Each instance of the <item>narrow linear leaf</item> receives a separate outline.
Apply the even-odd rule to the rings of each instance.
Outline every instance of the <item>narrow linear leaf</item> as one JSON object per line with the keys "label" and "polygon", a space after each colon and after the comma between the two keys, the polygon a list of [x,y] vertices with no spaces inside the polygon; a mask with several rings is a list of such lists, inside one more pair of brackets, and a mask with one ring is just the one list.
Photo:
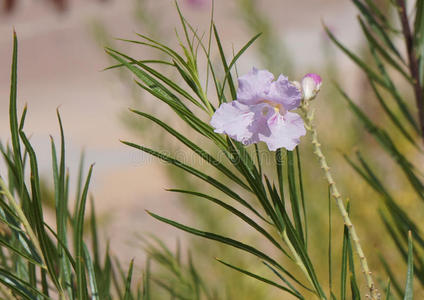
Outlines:
{"label": "narrow linear leaf", "polygon": [[130,266],[128,272],[125,282],[125,292],[123,300],[130,300],[132,299],[131,292],[131,283],[132,279],[133,271],[134,260],[131,260]]}
{"label": "narrow linear leaf", "polygon": [[413,300],[413,295],[414,291],[413,290],[414,270],[414,266],[413,259],[414,261],[413,250],[412,236],[411,232],[409,232],[408,239],[408,263],[406,283],[405,291],[404,296],[404,300]]}
{"label": "narrow linear leaf", "polygon": [[371,78],[382,86],[390,90],[390,87],[383,78],[370,68],[368,64],[367,64],[362,60],[354,54],[339,42],[327,27],[324,24],[324,28],[327,33],[329,37],[339,48],[341,50],[354,62]]}
{"label": "narrow linear leaf", "polygon": [[233,173],[227,168],[223,165],[217,160],[209,154],[187,138],[169,126],[165,123],[154,117],[146,113],[134,110],[131,111],[152,121],[160,126],[192,150],[207,162],[216,168],[228,177],[245,189],[250,191],[250,188],[243,182]]}
{"label": "narrow linear leaf", "polygon": [[91,291],[91,299],[94,300],[100,300],[99,296],[99,292],[97,286],[97,281],[96,274],[94,268],[93,262],[91,258],[90,254],[85,244],[84,243],[83,248],[85,265],[87,266],[87,273],[89,278],[89,282]]}
{"label": "narrow linear leaf", "polygon": [[275,260],[264,253],[251,246],[247,245],[236,240],[219,235],[213,233],[201,231],[184,225],[165,218],[157,215],[151,212],[147,211],[147,213],[156,219],[160,221],[187,232],[198,236],[217,241],[252,254],[253,255],[271,264],[284,273],[297,283],[303,286],[298,280]]}
{"label": "narrow linear leaf", "polygon": [[177,189],[169,189],[168,191],[188,194],[199,197],[204,198],[220,206],[237,216],[264,236],[276,247],[284,252],[286,252],[277,241],[263,228],[253,220],[244,214],[240,211],[222,201],[208,195],[192,191],[181,190]]}
{"label": "narrow linear leaf", "polygon": [[230,89],[232,99],[236,99],[236,91],[230,70],[226,59],[219,36],[219,35],[216,27],[214,23],[213,28],[213,29],[218,48],[221,58],[222,63],[224,67],[224,71],[226,72],[226,78],[228,78],[228,82]]}
{"label": "narrow linear leaf", "polygon": [[292,295],[299,299],[304,299],[302,296],[288,288],[281,285],[263,277],[232,265],[219,259],[215,259],[226,266],[231,268],[251,277],[263,282],[269,285],[271,285],[291,294]]}
{"label": "narrow linear leaf", "polygon": [[244,200],[237,194],[223,184],[219,182],[213,178],[177,160],[170,157],[148,148],[135,144],[130,142],[122,141],[121,142],[131,147],[135,148],[152,155],[164,161],[172,164],[184,170],[201,179],[220,190],[244,206],[250,210],[258,216],[263,219],[263,217],[248,203]]}

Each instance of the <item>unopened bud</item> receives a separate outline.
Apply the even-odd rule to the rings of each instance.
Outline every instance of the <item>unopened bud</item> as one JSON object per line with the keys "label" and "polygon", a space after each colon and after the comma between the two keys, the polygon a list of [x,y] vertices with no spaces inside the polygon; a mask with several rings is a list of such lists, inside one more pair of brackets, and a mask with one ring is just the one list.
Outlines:
{"label": "unopened bud", "polygon": [[303,96],[305,100],[313,100],[319,91],[322,83],[322,80],[320,76],[316,74],[312,73],[307,73],[303,78],[301,84],[302,86]]}

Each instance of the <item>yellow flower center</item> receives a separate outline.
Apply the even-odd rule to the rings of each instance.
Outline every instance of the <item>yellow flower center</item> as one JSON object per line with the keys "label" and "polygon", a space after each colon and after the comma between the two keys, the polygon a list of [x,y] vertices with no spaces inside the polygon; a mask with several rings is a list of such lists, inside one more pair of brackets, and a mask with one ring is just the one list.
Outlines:
{"label": "yellow flower center", "polygon": [[[287,112],[283,105],[279,103],[274,102],[269,100],[263,100],[260,102],[265,103],[266,103],[272,106],[275,112],[280,114],[283,115]],[[263,108],[265,109],[262,112],[265,116],[268,112],[268,108]]]}

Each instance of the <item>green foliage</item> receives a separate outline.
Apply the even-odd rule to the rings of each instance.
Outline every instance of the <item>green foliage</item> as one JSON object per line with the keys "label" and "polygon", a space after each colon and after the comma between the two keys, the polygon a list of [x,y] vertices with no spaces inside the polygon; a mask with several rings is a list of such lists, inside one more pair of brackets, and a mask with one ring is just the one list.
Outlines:
{"label": "green foliage", "polygon": [[[110,257],[106,252],[106,262],[103,268],[99,258],[97,245],[98,241],[93,242],[94,260],[84,241],[85,210],[92,170],[91,166],[83,187],[82,185],[82,165],[79,172],[80,177],[77,194],[78,198],[75,214],[69,210],[68,192],[69,178],[65,161],[65,143],[63,127],[59,112],[57,113],[61,138],[59,153],[52,137],[51,142],[54,191],[54,199],[56,231],[45,222],[43,200],[41,190],[42,182],[39,175],[37,156],[24,131],[24,123],[27,110],[25,106],[20,119],[17,110],[17,72],[18,44],[16,34],[14,34],[14,41],[9,112],[12,141],[12,149],[7,146],[0,149],[7,166],[7,174],[0,174],[0,217],[4,234],[0,237],[1,251],[0,282],[10,290],[1,289],[3,300],[18,297],[25,299],[112,299],[114,294],[111,289],[110,280],[113,271],[110,266]],[[91,216],[92,236],[97,237],[94,211]],[[25,170],[28,161],[30,169],[28,179]],[[128,285],[129,277],[122,286]],[[69,240],[69,233],[72,233],[72,240]]]}
{"label": "green foliage", "polygon": [[[279,149],[268,166],[263,161],[272,154],[263,152],[257,145],[247,147],[236,141],[215,133],[208,120],[220,104],[236,98],[236,65],[240,58],[258,39],[260,34],[255,35],[229,59],[212,16],[207,41],[188,23],[177,4],[177,11],[182,27],[182,39],[178,36],[180,50],[175,49],[139,33],[136,40],[123,41],[155,49],[163,55],[161,59],[136,59],[109,47],[105,50],[116,63],[107,69],[127,69],[135,76],[136,86],[146,91],[169,107],[187,130],[177,129],[168,123],[167,117],[131,109],[133,114],[157,125],[206,163],[207,168],[192,165],[153,148],[127,141],[123,143],[175,166],[204,183],[209,189],[173,188],[168,191],[209,205],[214,204],[226,214],[241,222],[243,229],[256,233],[256,240],[245,241],[243,237],[232,238],[213,229],[206,231],[148,212],[153,218],[189,233],[228,246],[254,258],[253,264],[241,266],[234,258],[217,259],[222,265],[285,293],[283,297],[331,299],[361,299],[361,283],[357,275],[353,246],[358,241],[350,236],[351,224],[344,226],[340,241],[342,246],[337,271],[332,242],[333,231],[331,201],[329,196],[328,261],[328,277],[317,270],[317,263],[310,250],[316,246],[310,241],[310,214],[308,210],[309,190],[303,184],[301,152],[297,147],[296,153]],[[93,164],[85,176],[83,155],[79,168],[74,208],[70,211],[69,176],[66,165],[65,137],[61,116],[57,113],[60,132],[60,151],[51,137],[51,146],[53,194],[45,193],[46,181],[40,179],[37,155],[24,130],[27,107],[19,114],[17,108],[17,81],[18,43],[14,33],[9,110],[11,145],[0,146],[6,169],[0,171],[0,293],[4,299],[190,299],[224,299],[225,290],[232,287],[221,281],[218,289],[212,288],[206,270],[195,265],[190,251],[184,264],[179,243],[175,252],[155,237],[143,238],[143,249],[147,256],[142,279],[137,278],[137,266],[132,259],[126,271],[111,253],[107,245],[105,253],[101,250],[93,198],[89,198],[89,188],[93,170]],[[424,186],[421,171],[414,163],[423,150],[418,139],[423,133],[422,103],[424,63],[424,1],[417,0],[414,20],[410,23],[402,0],[397,1],[402,32],[394,28],[384,12],[372,1],[353,1],[361,14],[359,21],[370,48],[374,67],[342,45],[327,28],[329,36],[366,74],[376,99],[399,137],[385,124],[378,124],[338,86],[340,92],[356,116],[394,164],[413,195],[420,201],[424,200]],[[387,299],[394,299],[391,289],[402,299],[413,299],[414,281],[424,285],[424,237],[410,209],[402,207],[398,197],[358,150],[356,161],[346,155],[346,160],[383,200],[379,212],[384,225],[405,263],[407,274],[404,288],[389,262],[381,254],[381,262],[390,280],[383,290]],[[47,204],[45,197],[54,198],[55,229],[46,223],[44,215]],[[409,103],[394,73],[404,80],[416,98],[416,107]],[[264,28],[262,46],[268,44],[271,36],[267,22],[257,17],[250,20]],[[392,37],[401,36],[406,41],[407,59]],[[211,63],[212,42],[219,56],[220,67]],[[252,18],[252,1],[243,1],[246,5],[246,14]],[[215,96],[209,93],[209,75],[213,81]],[[336,273],[340,279],[340,286],[336,288],[332,281]],[[167,75],[170,70],[179,75],[179,81]],[[199,70],[201,57],[206,62],[206,70]],[[85,215],[88,200],[91,204],[91,215]],[[92,245],[86,244],[85,237],[89,230]],[[201,142],[191,139],[195,134]],[[324,278],[328,278],[328,290],[325,284]],[[417,110],[419,118],[412,118]]]}
{"label": "green foliage", "polygon": [[[66,164],[64,130],[59,111],[57,114],[60,132],[60,150],[56,149],[55,140],[51,137],[52,179],[54,187],[52,192],[41,193],[41,187],[47,189],[48,182],[41,181],[38,171],[37,155],[23,130],[27,108],[25,107],[19,119],[17,111],[17,38],[14,33],[14,46],[12,64],[10,111],[10,125],[12,140],[12,147],[0,145],[0,150],[6,165],[7,177],[3,177],[3,169],[0,173],[0,291],[2,299],[73,299],[117,299],[126,300],[167,298],[169,294],[175,299],[203,299],[202,295],[211,300],[216,299],[216,294],[209,289],[197,270],[191,257],[188,264],[184,264],[158,240],[161,247],[156,247],[150,243],[145,252],[164,272],[175,272],[175,265],[179,268],[178,280],[190,288],[182,289],[170,280],[169,274],[152,273],[150,263],[146,263],[142,284],[135,286],[134,260],[130,264],[128,270],[125,274],[120,264],[111,254],[108,245],[105,252],[101,254],[98,230],[93,198],[91,198],[91,216],[85,216],[93,165],[89,169],[84,180],[84,157],[82,153],[78,174],[74,211],[69,210],[69,176]],[[44,208],[52,209],[49,205],[45,206],[44,196],[53,197],[56,230],[47,224],[44,217]],[[91,236],[91,250],[86,243],[85,239],[87,228]],[[158,257],[164,257],[175,262],[170,266]],[[30,165],[30,175],[26,177],[25,167],[28,161]],[[190,146],[197,147],[195,145],[187,141]],[[217,167],[226,170],[224,166]]]}
{"label": "green foliage", "polygon": [[[205,171],[156,150],[124,140],[124,144],[154,156],[199,178],[222,193],[218,198],[214,194],[182,189],[169,189],[172,191],[199,197],[218,205],[254,229],[275,246],[276,250],[290,261],[289,267],[284,266],[269,254],[240,240],[227,237],[217,233],[200,230],[149,212],[154,218],[187,232],[231,246],[255,256],[264,262],[281,281],[280,283],[220,260],[226,265],[247,275],[280,288],[298,298],[304,298],[304,292],[312,292],[322,299],[327,299],[308,253],[308,240],[306,197],[303,188],[299,150],[295,153],[277,151],[275,165],[277,180],[273,181],[274,171],[263,170],[258,149],[251,149],[229,138],[224,139],[213,131],[207,121],[216,106],[226,101],[225,90],[233,100],[236,96],[232,72],[232,68],[237,60],[249,47],[258,36],[253,37],[228,64],[217,28],[211,19],[211,30],[209,40],[214,38],[225,74],[224,78],[219,78],[211,62],[209,50],[192,27],[185,19],[177,6],[185,38],[184,44],[180,39],[181,55],[170,47],[144,35],[137,34],[141,40],[125,40],[128,42],[150,47],[168,55],[168,60],[163,60],[162,66],[176,68],[182,79],[191,90],[192,94],[182,93],[183,88],[176,80],[171,80],[158,71],[139,60],[107,47],[106,52],[119,63],[112,67],[124,67],[133,73],[139,86],[170,107],[179,119],[196,133],[213,143],[227,161],[223,162],[198,145],[192,142],[186,133],[180,133],[164,121],[146,112],[131,110],[138,115],[148,119],[160,126],[230,180],[238,186],[236,190],[228,188],[226,183],[206,174]],[[217,103],[211,102],[212,96],[206,94],[206,87],[199,83],[198,56],[196,44],[203,49],[208,68],[205,72],[213,74]],[[345,233],[345,255],[343,277],[346,283],[347,265],[351,271],[350,282],[353,298],[360,298],[353,265],[353,252],[349,242],[349,236]],[[203,118],[193,112],[196,107],[202,110]],[[237,206],[230,205],[225,198],[235,200]],[[299,278],[298,271],[303,274]],[[331,298],[336,298],[332,293]]]}
{"label": "green foliage", "polygon": [[[398,13],[400,29],[393,28],[395,21],[388,17],[385,12],[371,1],[363,1],[355,0],[354,2],[360,13],[359,22],[367,41],[374,66],[366,63],[350,50],[343,46],[327,28],[326,30],[333,42],[360,67],[366,75],[376,99],[382,108],[382,112],[397,130],[392,130],[391,124],[385,123],[379,125],[356,103],[338,86],[340,92],[357,118],[380,146],[378,155],[387,154],[398,167],[387,180],[405,180],[410,185],[404,184],[404,195],[408,194],[417,199],[423,200],[424,183],[419,165],[414,162],[422,155],[423,123],[423,97],[424,87],[422,78],[424,73],[423,64],[422,37],[424,33],[423,20],[423,1],[415,1],[415,11],[414,16],[408,16],[406,12],[406,1],[402,0],[387,3],[388,11],[394,11]],[[401,207],[405,199],[393,195],[393,191],[389,189],[374,165],[367,162],[361,153],[357,152],[358,164],[346,155],[347,161],[364,180],[381,196],[382,206],[380,213],[383,223],[410,272],[411,264],[415,265],[415,275],[423,289],[424,285],[423,278],[424,257],[422,251],[424,246],[421,228],[423,222],[418,222],[413,210]],[[412,280],[408,279],[409,286],[405,292],[401,289],[396,274],[382,254],[381,260],[395,290],[399,296],[407,298],[407,293],[412,293]],[[408,255],[407,247],[412,245],[407,239],[410,231],[420,250],[414,253],[415,262],[411,261],[412,251]],[[398,49],[398,38],[405,43],[406,52]],[[416,200],[413,205],[416,211],[423,210],[423,205]],[[400,135],[413,145],[415,149],[406,148]],[[414,94],[416,102],[405,100],[405,94]],[[378,86],[386,90],[384,97]],[[404,82],[400,81],[398,77],[404,77]],[[417,117],[413,116],[412,112],[417,112]],[[405,92],[405,87],[409,89],[409,93]]]}

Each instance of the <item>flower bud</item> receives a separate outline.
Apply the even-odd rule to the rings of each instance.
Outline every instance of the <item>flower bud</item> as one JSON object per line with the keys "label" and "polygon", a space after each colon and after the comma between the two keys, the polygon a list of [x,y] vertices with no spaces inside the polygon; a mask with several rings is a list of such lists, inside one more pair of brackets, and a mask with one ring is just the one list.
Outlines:
{"label": "flower bud", "polygon": [[322,83],[322,80],[320,76],[316,74],[312,73],[307,73],[303,78],[301,84],[302,86],[303,96],[305,100],[313,100],[319,91]]}

